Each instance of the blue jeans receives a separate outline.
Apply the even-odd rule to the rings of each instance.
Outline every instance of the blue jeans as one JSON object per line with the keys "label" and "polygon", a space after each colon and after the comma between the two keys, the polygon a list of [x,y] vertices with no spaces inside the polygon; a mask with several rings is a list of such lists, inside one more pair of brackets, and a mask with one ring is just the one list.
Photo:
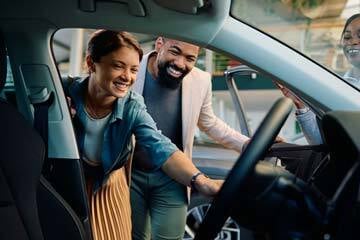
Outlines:
{"label": "blue jeans", "polygon": [[187,192],[186,187],[168,177],[162,170],[150,173],[135,169],[132,172],[131,193],[132,223],[132,234],[133,240],[148,240],[152,239],[157,240],[175,240],[183,238],[186,220],[187,202]]}

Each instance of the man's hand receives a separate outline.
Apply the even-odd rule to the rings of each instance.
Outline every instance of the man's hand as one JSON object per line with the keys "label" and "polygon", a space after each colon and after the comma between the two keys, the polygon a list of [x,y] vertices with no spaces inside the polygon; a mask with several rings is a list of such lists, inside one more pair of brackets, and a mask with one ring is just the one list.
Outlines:
{"label": "man's hand", "polygon": [[224,180],[213,179],[209,178],[202,174],[197,177],[194,183],[195,188],[202,194],[206,196],[213,196],[217,194],[221,187],[224,181]]}

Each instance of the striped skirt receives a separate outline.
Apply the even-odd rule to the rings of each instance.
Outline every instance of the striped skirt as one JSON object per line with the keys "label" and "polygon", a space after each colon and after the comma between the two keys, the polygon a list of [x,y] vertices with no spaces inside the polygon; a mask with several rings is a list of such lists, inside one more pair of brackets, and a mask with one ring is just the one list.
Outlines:
{"label": "striped skirt", "polygon": [[[124,166],[120,169],[113,171],[110,175],[108,180],[105,185],[98,190],[95,194],[89,194],[90,215],[92,231],[94,240],[131,240],[131,217],[130,196],[128,184]],[[88,189],[91,189],[91,182],[87,181]]]}

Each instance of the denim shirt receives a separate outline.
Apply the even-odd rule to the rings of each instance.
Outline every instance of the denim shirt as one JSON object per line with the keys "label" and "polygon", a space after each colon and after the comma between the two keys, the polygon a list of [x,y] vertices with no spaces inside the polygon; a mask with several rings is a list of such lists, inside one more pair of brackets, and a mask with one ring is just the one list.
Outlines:
{"label": "denim shirt", "polygon": [[[103,173],[96,177],[95,182],[97,188],[107,180],[108,176],[111,171],[122,167],[127,161],[132,149],[131,138],[132,134],[135,134],[136,143],[142,146],[148,152],[149,159],[154,167],[153,171],[158,170],[163,164],[178,148],[156,128],[156,124],[147,111],[142,96],[129,90],[125,97],[117,99],[110,117],[104,132],[103,145],[101,153],[101,157]],[[76,110],[76,115],[74,119],[74,123],[79,150],[82,155],[84,147],[86,121],[84,103],[84,97],[87,90],[88,82],[88,78],[82,80],[77,80],[68,87],[68,93],[71,98]]]}
{"label": "denim shirt", "polygon": [[296,114],[296,117],[301,127],[305,137],[309,144],[313,145],[322,144],[323,142],[319,128],[317,123],[316,116],[311,110],[308,110],[307,112],[299,114]]}

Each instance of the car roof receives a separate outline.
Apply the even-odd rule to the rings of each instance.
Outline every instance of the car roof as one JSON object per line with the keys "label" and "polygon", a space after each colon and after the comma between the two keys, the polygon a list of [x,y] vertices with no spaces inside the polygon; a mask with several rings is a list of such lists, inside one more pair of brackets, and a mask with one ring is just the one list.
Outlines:
{"label": "car roof", "polygon": [[[160,34],[180,38],[186,40],[188,35],[188,40],[198,40],[198,43],[205,44],[211,40],[221,27],[223,21],[228,15],[230,7],[230,1],[211,1],[210,11],[206,10],[200,10],[195,14],[190,14],[177,11],[164,7],[155,2],[161,2],[163,1],[141,0],[132,0],[142,5],[143,16],[139,16],[138,11],[131,6],[137,4],[128,4],[127,1],[107,1],[85,0],[74,1],[72,0],[50,1],[42,0],[26,1],[20,0],[9,1],[7,0],[1,4],[0,19],[38,21],[45,21],[57,28],[104,28],[117,29],[152,34]],[[186,6],[187,3],[203,1],[182,1],[180,5]],[[92,10],[85,6],[93,5]],[[174,31],[174,27],[180,31]]]}
{"label": "car roof", "polygon": [[[178,2],[176,1],[148,0],[129,0],[109,1],[81,0],[77,1],[69,0],[54,1],[44,0],[26,1],[22,0],[7,0],[2,2],[0,10],[0,27],[3,32],[9,33],[6,37],[10,44],[10,48],[17,49],[15,45],[11,46],[14,41],[25,41],[18,38],[44,39],[44,34],[51,38],[57,29],[66,28],[103,28],[166,36],[188,41],[226,54],[250,66],[260,70],[290,87],[304,98],[320,115],[327,110],[344,109],[352,110],[360,108],[360,102],[355,100],[358,98],[359,92],[344,82],[336,75],[285,45],[248,25],[230,17],[231,0],[184,1],[167,5],[166,2]],[[40,58],[49,58],[47,49]],[[13,56],[15,63],[20,60],[20,56]],[[339,96],[330,100],[328,95]],[[43,45],[50,45],[47,38]],[[37,58],[36,56],[31,56],[31,50],[28,58]],[[50,46],[43,46],[50,49]],[[23,50],[22,54],[27,54]]]}

